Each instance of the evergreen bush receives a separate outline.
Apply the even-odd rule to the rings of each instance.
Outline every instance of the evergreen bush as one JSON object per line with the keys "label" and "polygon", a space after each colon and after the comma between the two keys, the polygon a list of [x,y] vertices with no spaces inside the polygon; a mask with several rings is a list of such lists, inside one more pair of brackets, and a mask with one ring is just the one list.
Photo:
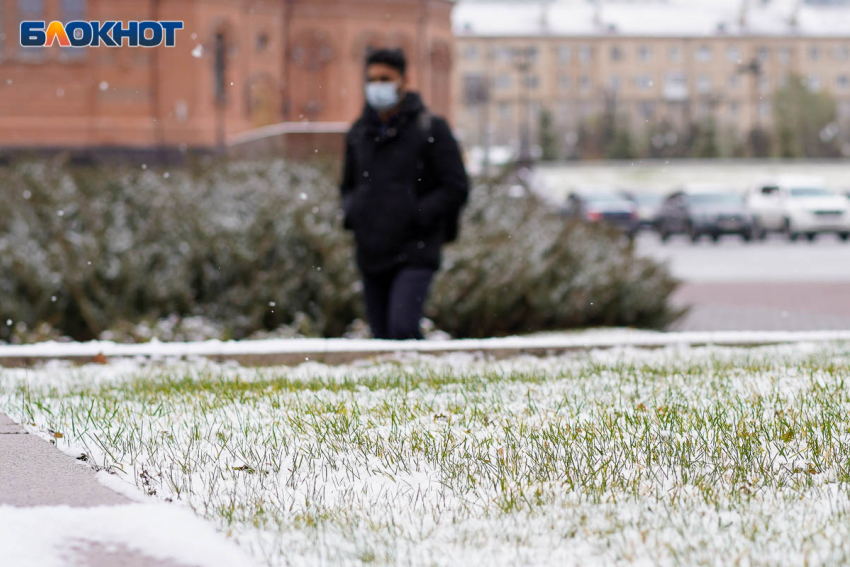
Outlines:
{"label": "evergreen bush", "polygon": [[[287,326],[289,335],[340,336],[364,311],[351,238],[341,227],[335,176],[316,167],[281,162],[221,163],[177,170],[131,167],[71,167],[43,161],[21,163],[0,169],[0,341],[33,340],[27,331],[49,329],[78,340],[106,337],[147,338],[114,331],[144,322],[151,329],[168,328],[168,337],[194,337],[208,328],[220,338],[243,338]],[[465,214],[460,241],[447,248],[445,267],[435,285],[427,312],[439,328],[457,337],[477,337],[596,325],[663,326],[675,316],[666,303],[675,283],[664,269],[647,260],[637,259],[626,241],[599,228],[568,224],[539,199],[498,186],[491,190],[477,189]]]}

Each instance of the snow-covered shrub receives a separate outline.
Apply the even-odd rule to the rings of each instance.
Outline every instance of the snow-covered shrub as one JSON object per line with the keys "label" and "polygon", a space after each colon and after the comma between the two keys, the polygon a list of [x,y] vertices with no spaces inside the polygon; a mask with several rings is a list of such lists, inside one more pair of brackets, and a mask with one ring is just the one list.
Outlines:
{"label": "snow-covered shrub", "polygon": [[356,276],[351,260],[349,238],[338,227],[338,200],[330,180],[315,169],[276,161],[260,164],[229,164],[170,171],[136,168],[52,168],[46,162],[26,163],[0,172],[0,340],[8,338],[7,320],[33,323],[45,321],[76,339],[92,338],[121,323],[163,318],[173,314],[201,316],[222,326],[224,337],[242,338],[259,329],[270,329],[299,320],[310,321],[300,329],[307,334],[338,335],[361,313]]}
{"label": "snow-covered shrub", "polygon": [[[47,324],[59,334],[83,340],[99,336],[143,340],[139,333],[125,331],[146,321],[170,321],[163,336],[160,322],[150,326],[152,336],[187,338],[209,330],[222,338],[258,336],[286,325],[286,335],[339,336],[364,312],[350,236],[341,230],[335,173],[281,161],[213,164],[173,170],[132,167],[84,168],[29,162],[0,169],[0,340],[11,340],[14,329],[32,329]],[[481,336],[603,324],[660,326],[671,317],[665,301],[675,285],[665,271],[648,261],[635,259],[630,248],[613,235],[587,226],[569,226],[537,199],[497,188],[491,193],[476,189],[466,213],[460,240],[446,251],[446,268],[436,282],[428,310],[437,327],[456,336]],[[187,325],[180,321],[194,316],[205,325]]]}
{"label": "snow-covered shrub", "polygon": [[583,223],[569,222],[542,201],[516,185],[497,186],[490,190],[480,186],[472,192],[459,241],[447,249],[442,273],[435,286],[429,309],[438,327],[455,335],[481,337],[602,325],[662,327],[679,315],[667,303],[677,284],[665,268],[648,259],[637,257],[629,241],[615,232]]}

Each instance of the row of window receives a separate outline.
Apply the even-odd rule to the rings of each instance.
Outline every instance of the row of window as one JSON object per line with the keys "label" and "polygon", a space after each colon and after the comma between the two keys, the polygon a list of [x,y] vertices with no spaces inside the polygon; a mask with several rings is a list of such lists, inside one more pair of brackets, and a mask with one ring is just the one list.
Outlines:
{"label": "row of window", "polygon": [[[507,62],[522,57],[533,63],[539,59],[539,50],[534,46],[519,48],[502,46],[489,49],[488,55],[497,61]],[[556,49],[558,61],[562,64],[570,63],[574,58],[583,64],[589,64],[594,58],[594,47],[588,45],[576,46],[558,46]],[[817,61],[829,55],[837,61],[850,61],[850,44],[841,44],[828,49],[818,45],[811,45],[804,51],[808,60]],[[775,56],[778,61],[785,64],[790,62],[796,50],[789,46],[782,46],[773,50],[767,46],[756,47],[756,57],[764,62]],[[709,45],[699,45],[693,54],[696,61],[709,62],[715,57],[715,48]],[[656,55],[656,50],[650,45],[640,45],[635,48],[635,57],[638,61],[647,62],[652,61]],[[723,53],[729,62],[740,63],[747,57],[739,46],[732,45],[727,47]],[[609,60],[616,62],[626,61],[629,55],[627,49],[617,44],[609,48]],[[675,45],[667,48],[667,59],[672,62],[682,62],[685,53],[681,46]],[[480,57],[479,47],[473,43],[462,47],[462,58],[469,60],[476,60]]]}
{"label": "row of window", "polygon": [[[12,21],[18,22],[26,20],[42,21],[47,19],[45,0],[16,0],[15,6],[16,14]],[[64,22],[85,19],[87,11],[87,0],[59,0],[59,19]],[[0,0],[0,54],[2,54],[7,43],[5,34],[3,32],[7,25],[13,25],[5,18],[6,14],[3,9],[2,0]],[[23,58],[40,58],[43,54],[43,49],[30,47],[18,47]],[[63,48],[63,58],[77,58],[85,55],[81,50],[69,48]]]}
{"label": "row of window", "polygon": [[[554,113],[554,117],[557,122],[572,120],[576,118],[590,118],[603,112],[604,108],[600,103],[592,101],[561,101],[549,107]],[[695,118],[700,120],[712,117],[735,120],[740,118],[745,104],[740,101],[731,101],[725,104],[700,103],[693,108]],[[682,106],[655,101],[640,101],[630,108],[636,115],[649,121],[659,118],[661,113],[676,115],[682,113]],[[515,102],[499,102],[496,107],[496,117],[503,127],[510,124],[516,115],[522,112],[523,105]],[[756,108],[759,120],[769,120],[773,114],[773,105],[768,101],[761,101]],[[544,105],[536,101],[531,101],[528,106],[529,115],[533,118],[532,124],[536,124]],[[840,101],[837,107],[839,117],[850,118],[850,101]],[[467,122],[474,124],[484,116],[475,108],[470,108],[467,117]],[[623,104],[619,110],[627,110]]]}
{"label": "row of window", "polygon": [[[582,75],[575,79],[568,75],[560,75],[557,82],[558,90],[563,91],[568,91],[576,88],[583,91],[589,91],[593,89],[593,82],[590,76]],[[767,94],[773,87],[782,88],[786,86],[788,81],[788,75],[782,75],[776,79],[775,84],[769,76],[760,76],[758,85],[759,91]],[[656,84],[653,75],[637,75],[630,78],[633,87],[642,90],[649,90],[654,88]],[[709,93],[716,87],[710,75],[698,75],[694,81],[695,89],[701,93]],[[496,90],[506,90],[513,87],[514,79],[511,74],[501,74],[496,76],[493,83]],[[688,81],[684,73],[672,72],[665,75],[665,85],[675,84],[686,88]],[[835,89],[840,90],[850,89],[850,74],[845,73],[835,76],[833,84]],[[810,75],[805,78],[807,86],[811,89],[816,91],[825,87],[820,75]],[[727,84],[729,90],[734,91],[739,90],[742,86],[742,75],[733,73],[728,79]],[[534,91],[539,88],[541,83],[538,75],[531,75],[519,83]],[[623,85],[623,79],[618,75],[610,75],[606,87],[617,92]]]}
{"label": "row of window", "polygon": [[[16,5],[18,21],[29,20],[45,20],[47,15],[45,9],[45,0],[17,0]],[[87,8],[87,0],[59,0],[60,18],[63,21],[80,20],[85,19]],[[4,12],[0,9],[0,16]]]}
{"label": "row of window", "polygon": [[[41,21],[46,20],[47,16],[45,6],[45,0],[17,0],[15,5],[17,16],[16,21],[32,20]],[[75,20],[84,20],[87,12],[87,0],[59,0],[59,19],[65,22]],[[7,23],[3,17],[4,15],[3,6],[0,2],[0,31]]]}
{"label": "row of window", "polygon": [[[702,118],[724,114],[731,118],[740,117],[743,105],[740,101],[731,101],[725,104],[699,103],[694,109],[696,116]],[[576,101],[574,102],[561,102],[556,105],[556,120],[559,114],[564,117],[573,116],[589,117],[601,111],[598,104],[590,101]],[[665,103],[654,101],[638,101],[634,108],[641,117],[647,119],[654,119]],[[496,106],[497,118],[502,121],[512,120],[516,112],[520,112],[522,107],[516,102],[499,102]],[[770,101],[763,101],[758,104],[757,111],[760,118],[766,119],[771,117],[774,107]],[[528,105],[529,113],[533,116],[538,115],[543,107],[539,101],[531,101]],[[481,116],[477,108],[470,108],[469,112],[470,120],[476,120]]]}

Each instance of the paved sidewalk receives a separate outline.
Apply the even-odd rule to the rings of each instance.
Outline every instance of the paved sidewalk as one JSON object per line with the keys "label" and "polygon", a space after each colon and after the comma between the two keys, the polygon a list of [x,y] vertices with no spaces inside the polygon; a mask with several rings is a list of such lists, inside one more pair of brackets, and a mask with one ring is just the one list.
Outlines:
{"label": "paved sidewalk", "polygon": [[0,504],[19,507],[64,505],[75,507],[128,504],[130,500],[98,483],[93,470],[76,462],[70,457],[63,454],[49,443],[34,435],[27,434],[21,427],[13,423],[7,416],[0,414]]}
{"label": "paved sidewalk", "polygon": [[[0,564],[27,566],[55,564],[56,558],[69,567],[183,567],[211,565],[210,561],[184,562],[167,559],[169,550],[185,548],[181,556],[191,555],[193,546],[207,548],[234,548],[233,553],[222,553],[222,561],[213,564],[245,565],[242,554],[202,520],[194,518],[192,512],[179,505],[137,503],[99,483],[92,469],[68,456],[38,436],[29,434],[4,414],[0,414],[0,521],[3,531],[0,536]],[[184,526],[194,522],[201,526],[194,526],[194,534],[199,532],[208,540],[186,541],[172,531],[174,525]],[[138,541],[145,541],[160,552],[149,555],[139,550]],[[151,515],[160,521],[150,521]]]}

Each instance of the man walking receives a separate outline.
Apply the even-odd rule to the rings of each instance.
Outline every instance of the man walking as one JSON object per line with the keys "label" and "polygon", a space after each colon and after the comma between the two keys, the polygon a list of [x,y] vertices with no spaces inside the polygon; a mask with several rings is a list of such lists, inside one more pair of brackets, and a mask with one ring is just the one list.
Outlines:
{"label": "man walking", "polygon": [[459,213],[468,196],[468,181],[458,146],[446,121],[428,112],[418,93],[407,91],[406,59],[402,51],[382,49],[369,53],[366,62],[365,109],[347,134],[345,160],[341,189],[346,229],[354,231],[357,261],[363,278],[368,320],[375,339],[422,339],[419,325],[431,280],[439,268],[442,244],[456,238]]}

